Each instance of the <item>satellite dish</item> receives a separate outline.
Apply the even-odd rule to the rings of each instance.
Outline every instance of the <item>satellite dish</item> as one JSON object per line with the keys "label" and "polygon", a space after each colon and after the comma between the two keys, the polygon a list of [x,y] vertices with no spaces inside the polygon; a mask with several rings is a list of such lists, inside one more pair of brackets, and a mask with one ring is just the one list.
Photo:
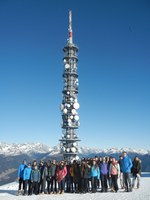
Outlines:
{"label": "satellite dish", "polygon": [[69,122],[67,123],[71,123],[71,119],[66,120]]}
{"label": "satellite dish", "polygon": [[74,118],[77,122],[79,120],[79,116],[77,115],[75,115]]}
{"label": "satellite dish", "polygon": [[74,147],[72,147],[71,150],[74,154],[76,152],[76,148]]}
{"label": "satellite dish", "polygon": [[72,126],[72,125],[69,121],[68,126]]}
{"label": "satellite dish", "polygon": [[60,106],[61,111],[62,110],[64,109],[64,105],[62,103]]}
{"label": "satellite dish", "polygon": [[78,104],[77,102],[73,104],[73,106],[75,109],[79,109],[80,106],[79,103]]}
{"label": "satellite dish", "polygon": [[67,109],[65,108],[64,107],[63,113],[66,114],[67,113]]}
{"label": "satellite dish", "polygon": [[76,147],[77,145],[76,141],[75,143],[74,141],[73,146]]}
{"label": "satellite dish", "polygon": [[67,62],[65,65],[65,69],[69,69],[70,67],[70,66]]}
{"label": "satellite dish", "polygon": [[77,99],[75,99],[74,102],[77,103]]}
{"label": "satellite dish", "polygon": [[76,110],[75,109],[71,109],[73,110],[71,111],[74,116],[76,114]]}

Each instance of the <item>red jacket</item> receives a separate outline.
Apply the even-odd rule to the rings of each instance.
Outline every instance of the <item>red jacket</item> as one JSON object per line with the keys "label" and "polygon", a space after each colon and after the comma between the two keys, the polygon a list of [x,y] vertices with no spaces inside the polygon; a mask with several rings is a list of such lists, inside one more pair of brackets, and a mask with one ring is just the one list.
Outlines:
{"label": "red jacket", "polygon": [[67,174],[67,169],[65,165],[62,169],[59,167],[58,166],[56,174],[57,176],[57,181],[59,182],[63,180]]}

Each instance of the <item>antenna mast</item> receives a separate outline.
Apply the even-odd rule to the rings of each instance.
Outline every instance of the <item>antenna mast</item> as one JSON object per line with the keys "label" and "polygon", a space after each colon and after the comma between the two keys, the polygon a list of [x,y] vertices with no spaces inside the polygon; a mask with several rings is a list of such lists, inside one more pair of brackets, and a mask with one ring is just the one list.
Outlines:
{"label": "antenna mast", "polygon": [[71,45],[73,42],[73,38],[72,25],[72,11],[69,11],[69,37],[68,41]]}

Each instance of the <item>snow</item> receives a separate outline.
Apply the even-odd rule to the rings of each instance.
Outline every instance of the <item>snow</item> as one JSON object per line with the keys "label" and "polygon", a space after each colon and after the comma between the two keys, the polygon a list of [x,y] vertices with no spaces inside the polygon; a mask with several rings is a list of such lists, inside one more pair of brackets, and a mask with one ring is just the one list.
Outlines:
{"label": "snow", "polygon": [[53,148],[49,147],[46,145],[39,143],[31,143],[15,144],[9,144],[0,142],[0,154],[2,154],[6,156],[9,155],[16,156],[14,155],[19,155],[24,153],[28,154],[37,153],[45,153],[49,152],[53,150]]}
{"label": "snow", "polygon": [[144,174],[142,178],[141,179],[141,187],[138,189],[133,189],[133,192],[131,192],[127,193],[120,189],[118,192],[119,193],[113,193],[109,191],[108,193],[102,193],[98,192],[93,194],[88,193],[86,194],[73,194],[65,193],[62,195],[58,195],[53,194],[49,195],[42,195],[22,196],[16,196],[18,185],[18,183],[14,182],[6,185],[0,186],[0,199],[3,200],[32,200],[74,200],[78,199],[79,200],[121,200],[150,200],[150,192],[149,188],[150,184],[150,174]]}

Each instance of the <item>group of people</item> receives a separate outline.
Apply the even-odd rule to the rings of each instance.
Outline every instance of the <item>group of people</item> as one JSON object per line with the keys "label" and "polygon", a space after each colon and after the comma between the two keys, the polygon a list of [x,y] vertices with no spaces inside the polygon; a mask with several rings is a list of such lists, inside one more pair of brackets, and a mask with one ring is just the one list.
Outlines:
{"label": "group of people", "polygon": [[[132,192],[132,190],[135,186],[135,182],[137,179],[137,188],[141,187],[140,186],[141,166],[141,160],[136,156],[132,162],[126,152],[123,152],[123,155],[120,156],[118,161],[113,157],[102,157],[86,158],[88,159],[82,158],[80,162],[75,160],[69,163],[63,160],[57,162],[56,160],[44,162],[42,161],[38,164],[35,159],[32,164],[30,163],[27,164],[26,160],[19,166],[18,173],[19,186],[18,191],[18,195],[29,195],[36,194],[34,195],[43,194],[63,194],[64,192],[79,193],[85,193],[90,192],[95,193],[100,190],[100,192],[108,192],[108,188],[113,192],[117,192],[119,189],[118,183],[120,182],[120,188],[125,190],[127,192]],[[131,172],[133,176],[132,183],[131,181]]]}

